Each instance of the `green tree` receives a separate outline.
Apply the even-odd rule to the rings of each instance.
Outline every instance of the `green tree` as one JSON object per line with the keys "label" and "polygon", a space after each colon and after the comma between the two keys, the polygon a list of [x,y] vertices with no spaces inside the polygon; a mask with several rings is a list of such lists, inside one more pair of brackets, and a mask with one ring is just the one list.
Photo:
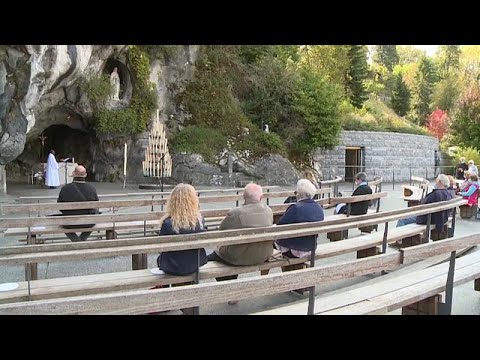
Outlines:
{"label": "green tree", "polygon": [[399,65],[405,65],[419,62],[425,55],[424,51],[421,50],[413,46],[409,45],[399,45],[396,47],[399,58]]}
{"label": "green tree", "polygon": [[396,45],[375,45],[375,51],[373,60],[377,63],[382,65],[386,67],[389,72],[392,72],[395,65],[397,65],[399,61],[399,57],[396,49]]}
{"label": "green tree", "polygon": [[459,69],[460,61],[460,57],[461,51],[459,45],[440,45],[437,53],[438,65],[439,74],[441,78],[445,78],[451,73]]}
{"label": "green tree", "polygon": [[392,95],[392,107],[395,112],[400,116],[405,116],[409,110],[410,104],[410,92],[407,86],[403,80],[402,74],[395,75],[395,84]]}
{"label": "green tree", "polygon": [[413,98],[413,118],[416,123],[421,126],[425,125],[426,118],[431,112],[431,102],[434,85],[437,78],[435,68],[433,62],[426,56],[421,59],[418,70],[415,76],[415,80]]}
{"label": "green tree", "polygon": [[449,112],[453,111],[461,91],[461,85],[456,76],[450,75],[440,81],[435,87],[433,95],[433,107],[436,108],[437,107],[441,109]]}
{"label": "green tree", "polygon": [[330,82],[326,76],[319,73],[314,73],[303,70],[301,73],[301,86],[299,86],[294,96],[295,108],[298,112],[300,121],[298,128],[303,130],[295,140],[289,144],[293,151],[294,156],[303,160],[307,160],[311,152],[318,147],[327,148],[331,148],[338,144],[338,140],[341,127],[339,116],[339,106],[341,98],[341,92],[338,86]]}
{"label": "green tree", "polygon": [[302,46],[300,52],[300,57],[299,62],[302,67],[311,70],[309,71],[321,72],[329,78],[333,82],[341,86],[344,90],[346,86],[346,75],[349,69],[350,61],[348,56],[349,46],[341,45],[309,45],[307,46]]}
{"label": "green tree", "polygon": [[450,125],[451,133],[455,143],[462,146],[475,148],[476,150],[480,149],[480,86],[476,84],[466,90],[459,102],[457,109],[453,115],[451,124]]}
{"label": "green tree", "polygon": [[351,45],[348,52],[348,57],[350,61],[349,68],[347,74],[347,85],[350,102],[357,108],[361,108],[363,104],[368,97],[365,82],[367,78],[368,74],[367,54],[368,50],[365,45]]}

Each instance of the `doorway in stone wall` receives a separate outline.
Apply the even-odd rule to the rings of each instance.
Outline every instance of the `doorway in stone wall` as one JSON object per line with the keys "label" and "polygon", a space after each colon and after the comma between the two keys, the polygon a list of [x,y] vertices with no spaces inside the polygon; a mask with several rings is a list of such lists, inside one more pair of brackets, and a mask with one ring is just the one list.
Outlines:
{"label": "doorway in stone wall", "polygon": [[365,170],[365,147],[345,147],[345,182],[353,182],[356,174],[360,172]]}

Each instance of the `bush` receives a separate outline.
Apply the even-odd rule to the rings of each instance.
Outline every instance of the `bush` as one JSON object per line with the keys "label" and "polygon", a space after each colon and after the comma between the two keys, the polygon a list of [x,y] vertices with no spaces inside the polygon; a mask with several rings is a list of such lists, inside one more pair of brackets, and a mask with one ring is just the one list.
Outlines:
{"label": "bush", "polygon": [[464,157],[468,163],[469,160],[474,160],[474,163],[478,166],[480,163],[480,152],[477,150],[473,148],[469,147],[464,148],[460,147],[457,151],[454,156],[455,164],[458,164],[459,162],[460,157]]}
{"label": "bush", "polygon": [[147,53],[138,46],[130,46],[127,53],[130,68],[132,72],[134,83],[132,98],[128,108],[109,110],[105,108],[106,102],[112,90],[109,78],[106,74],[102,74],[99,78],[94,78],[83,84],[82,86],[90,100],[94,102],[94,106],[95,110],[93,115],[96,121],[96,128],[99,133],[130,134],[138,133],[144,131],[147,127],[150,119],[157,106],[157,94],[155,88],[155,84],[149,81],[150,71],[150,61]]}
{"label": "bush", "polygon": [[80,85],[80,89],[86,93],[88,97],[93,103],[95,109],[97,109],[105,107],[106,102],[111,94],[112,94],[113,88],[108,75],[106,74],[101,74],[100,76],[92,78],[88,80],[83,80]]}
{"label": "bush", "polygon": [[177,153],[181,152],[194,153],[202,155],[207,163],[215,163],[216,157],[227,145],[227,138],[219,131],[214,129],[195,126],[185,128],[174,137],[171,142],[172,150]]}

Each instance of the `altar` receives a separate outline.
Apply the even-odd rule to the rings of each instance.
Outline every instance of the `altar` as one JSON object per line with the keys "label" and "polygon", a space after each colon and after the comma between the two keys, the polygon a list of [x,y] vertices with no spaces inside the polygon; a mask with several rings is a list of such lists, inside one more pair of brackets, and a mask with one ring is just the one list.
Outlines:
{"label": "altar", "polygon": [[[73,181],[73,177],[71,175],[73,171],[78,164],[77,163],[67,162],[58,162],[58,169],[60,186],[70,183]],[[45,171],[46,168],[46,163],[42,163],[42,166]]]}

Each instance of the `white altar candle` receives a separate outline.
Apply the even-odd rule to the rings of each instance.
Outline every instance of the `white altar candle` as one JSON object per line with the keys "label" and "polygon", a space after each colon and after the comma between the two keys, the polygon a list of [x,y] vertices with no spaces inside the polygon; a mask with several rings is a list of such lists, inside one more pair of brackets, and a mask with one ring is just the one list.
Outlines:
{"label": "white altar candle", "polygon": [[127,143],[125,143],[124,156],[124,176],[126,176],[126,172],[127,160]]}

